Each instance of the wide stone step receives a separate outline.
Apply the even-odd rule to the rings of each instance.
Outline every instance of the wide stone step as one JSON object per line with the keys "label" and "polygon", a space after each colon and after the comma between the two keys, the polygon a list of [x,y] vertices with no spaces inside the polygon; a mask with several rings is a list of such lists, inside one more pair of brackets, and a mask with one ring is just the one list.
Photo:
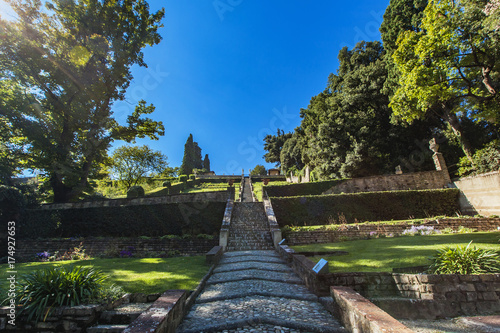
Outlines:
{"label": "wide stone step", "polygon": [[228,329],[234,329],[238,327],[249,326],[253,326],[261,323],[293,328],[311,332],[345,332],[340,323],[317,302],[277,297],[253,296],[240,298],[199,304],[195,304],[179,329],[178,332],[190,333]]}
{"label": "wide stone step", "polygon": [[106,311],[102,313],[99,320],[99,324],[115,325],[116,324],[129,324],[150,307],[153,303],[130,303],[121,306],[113,310]]}
{"label": "wide stone step", "polygon": [[280,282],[291,284],[303,284],[303,281],[296,275],[292,273],[278,272],[261,270],[257,269],[250,269],[245,271],[225,272],[213,274],[207,281],[207,285],[229,282],[241,281],[248,280],[260,280]]}
{"label": "wide stone step", "polygon": [[86,329],[86,333],[120,333],[127,328],[128,325],[99,325],[97,326],[91,327]]}

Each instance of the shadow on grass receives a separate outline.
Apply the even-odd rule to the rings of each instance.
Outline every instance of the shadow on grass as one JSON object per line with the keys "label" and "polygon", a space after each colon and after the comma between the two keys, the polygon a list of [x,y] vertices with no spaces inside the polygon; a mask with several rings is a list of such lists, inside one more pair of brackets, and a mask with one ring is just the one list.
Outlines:
{"label": "shadow on grass", "polygon": [[[19,264],[16,265],[17,275],[19,283],[22,283],[22,276],[36,270],[57,266],[67,265],[86,266],[93,266],[108,275],[107,284],[115,284],[120,286],[127,292],[157,293],[172,289],[182,289],[191,290],[195,289],[201,280],[208,272],[209,266],[205,264],[205,256],[196,256],[192,257],[162,258],[133,258],[95,259],[80,261],[42,262]],[[0,279],[5,280],[7,277],[7,269],[6,265],[0,265]]]}

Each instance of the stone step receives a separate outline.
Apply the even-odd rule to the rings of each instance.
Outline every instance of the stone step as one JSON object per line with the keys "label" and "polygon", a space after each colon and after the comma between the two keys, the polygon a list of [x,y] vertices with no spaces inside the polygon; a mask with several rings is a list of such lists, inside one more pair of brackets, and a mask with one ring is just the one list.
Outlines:
{"label": "stone step", "polygon": [[86,329],[86,333],[120,333],[127,328],[128,325],[99,325],[97,326],[91,327]]}
{"label": "stone step", "polygon": [[115,325],[116,324],[129,324],[150,307],[153,303],[131,303],[120,306],[115,309],[103,312],[99,320],[99,324]]}

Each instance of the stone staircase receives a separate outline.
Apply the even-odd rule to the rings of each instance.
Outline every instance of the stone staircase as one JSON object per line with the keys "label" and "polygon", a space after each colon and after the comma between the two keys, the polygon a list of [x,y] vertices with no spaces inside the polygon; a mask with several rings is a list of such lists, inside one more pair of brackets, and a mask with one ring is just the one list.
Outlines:
{"label": "stone staircase", "polygon": [[89,328],[85,331],[88,333],[119,333],[126,329],[130,323],[131,323],[152,305],[154,303],[128,303],[111,310],[106,311],[102,313],[99,320],[97,325]]}
{"label": "stone staircase", "polygon": [[271,234],[269,230],[268,220],[265,212],[263,203],[255,202],[235,202],[232,215],[229,233],[227,251],[269,250],[274,249]]}

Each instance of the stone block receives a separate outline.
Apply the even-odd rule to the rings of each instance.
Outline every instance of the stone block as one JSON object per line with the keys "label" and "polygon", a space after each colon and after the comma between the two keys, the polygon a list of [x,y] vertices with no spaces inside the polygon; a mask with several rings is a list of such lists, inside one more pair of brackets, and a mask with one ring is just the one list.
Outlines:
{"label": "stone block", "polygon": [[476,282],[475,287],[478,292],[483,292],[488,291],[488,284],[484,283],[477,283]]}
{"label": "stone block", "polygon": [[497,274],[482,274],[484,275],[480,275],[480,280],[484,282],[491,282],[499,280]]}
{"label": "stone block", "polygon": [[499,299],[496,293],[497,292],[482,292],[481,295],[482,295],[482,299],[486,301],[498,301]]}
{"label": "stone block", "polygon": [[483,301],[481,302],[477,302],[476,304],[478,313],[481,314],[488,314],[495,313],[499,311],[500,311],[500,302],[496,301]]}
{"label": "stone block", "polygon": [[417,278],[418,279],[420,283],[427,283],[434,284],[438,283],[442,281],[441,275],[427,274],[420,274],[422,275],[418,275]]}
{"label": "stone block", "polygon": [[430,293],[421,293],[420,295],[420,299],[425,300],[433,300],[435,299],[434,294]]}
{"label": "stone block", "polygon": [[466,298],[467,302],[473,302],[477,301],[478,297],[477,293],[475,292],[466,292]]}
{"label": "stone block", "polygon": [[460,309],[463,315],[473,315],[477,314],[477,310],[476,303],[472,302],[468,303],[461,302],[463,303],[460,303]]}
{"label": "stone block", "polygon": [[464,294],[460,292],[448,292],[444,295],[446,296],[446,300],[453,302],[465,302],[466,300],[466,298]]}
{"label": "stone block", "polygon": [[480,281],[480,279],[479,275],[460,275],[459,278],[460,281],[463,282],[476,282]]}
{"label": "stone block", "polygon": [[471,283],[462,283],[458,285],[458,290],[468,292],[475,292],[476,290],[475,285]]}

